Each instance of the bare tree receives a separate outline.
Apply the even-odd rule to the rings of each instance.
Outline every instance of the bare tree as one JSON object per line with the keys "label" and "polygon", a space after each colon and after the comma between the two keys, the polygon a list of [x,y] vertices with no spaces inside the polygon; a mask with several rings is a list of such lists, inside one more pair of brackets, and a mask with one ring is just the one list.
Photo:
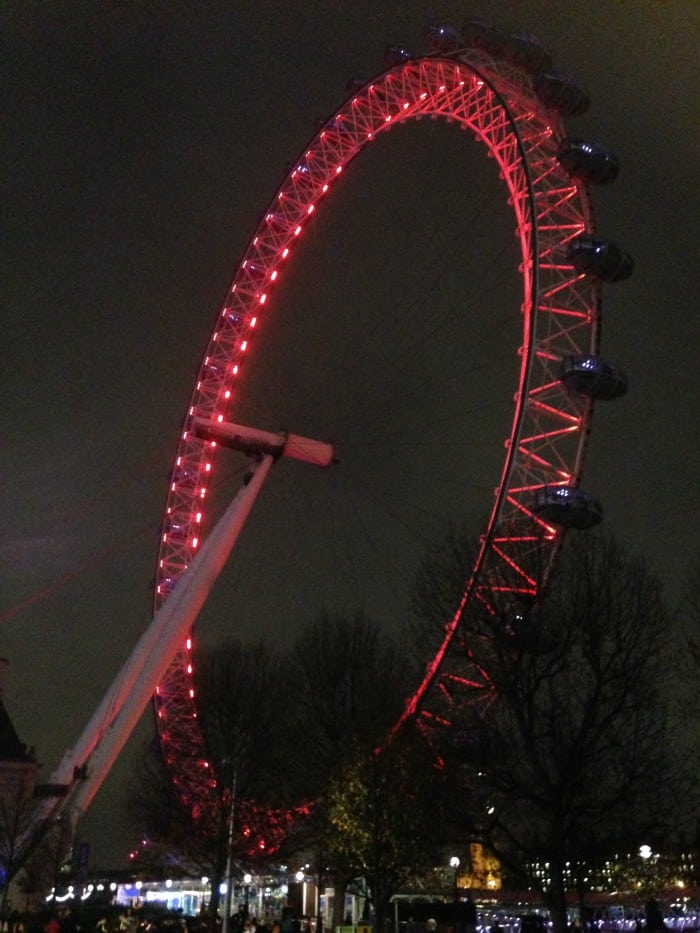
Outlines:
{"label": "bare tree", "polygon": [[26,910],[37,909],[45,905],[47,893],[53,888],[58,890],[60,886],[72,880],[73,865],[72,861],[73,851],[73,828],[67,818],[54,820],[43,835],[40,841],[27,857],[17,878],[17,887],[24,894]]}
{"label": "bare tree", "polygon": [[411,678],[397,632],[386,632],[376,622],[359,611],[352,616],[324,612],[307,624],[294,642],[291,661],[291,673],[295,691],[290,711],[296,721],[296,734],[303,736],[303,756],[290,757],[290,766],[296,769],[296,779],[306,794],[322,794],[329,778],[357,748],[373,749],[400,714]]}
{"label": "bare tree", "polygon": [[444,757],[461,770],[469,790],[460,814],[473,837],[485,839],[511,866],[522,869],[535,862],[549,865],[547,886],[557,932],[566,929],[566,888],[577,882],[583,889],[585,873],[621,845],[640,844],[669,834],[680,815],[675,806],[682,786],[687,791],[688,771],[675,752],[674,737],[677,724],[670,709],[668,683],[673,674],[673,632],[659,582],[636,560],[629,557],[610,538],[594,535],[571,539],[541,604],[498,618],[485,618],[474,612],[468,619],[460,663],[489,699],[487,703],[468,702],[448,712],[453,725],[443,745]]}
{"label": "bare tree", "polygon": [[[689,805],[697,804],[700,797],[700,691],[698,691],[698,670],[700,670],[700,565],[692,573],[684,593],[679,613],[679,632],[677,658],[676,664],[679,675],[676,681],[675,698],[679,708],[684,710],[684,752],[696,777],[693,794],[689,796]],[[688,832],[687,840],[695,849],[696,855],[700,850],[700,814]]]}
{"label": "bare tree", "polygon": [[[385,630],[361,611],[351,616],[323,612],[307,624],[294,642],[290,664],[291,681],[294,690],[288,736],[289,744],[285,759],[291,784],[297,789],[297,794],[313,802],[309,818],[298,824],[288,843],[299,851],[305,851],[318,868],[319,880],[332,880],[335,891],[333,925],[342,924],[345,887],[363,868],[334,821],[333,812],[337,813],[339,794],[352,774],[366,773],[377,747],[400,715],[412,677],[399,633]],[[398,789],[392,800],[397,807],[401,806]]]}
{"label": "bare tree", "polygon": [[235,774],[236,794],[240,800],[256,800],[263,804],[278,801],[280,763],[278,759],[279,740],[283,732],[286,713],[285,690],[285,663],[281,655],[264,642],[244,643],[230,639],[203,651],[197,659],[196,678],[199,716],[211,759],[223,787],[232,788]]}
{"label": "bare tree", "polygon": [[[23,841],[31,826],[34,782],[36,774],[36,767],[23,761],[4,762],[3,786],[0,795],[0,861],[4,878],[11,879],[19,866]],[[9,888],[9,880],[3,886],[0,908],[4,911],[7,907]]]}
{"label": "bare tree", "polygon": [[337,862],[342,863],[355,885],[374,907],[374,929],[380,933],[386,929],[391,899],[405,883],[440,863],[447,815],[442,806],[448,799],[441,787],[445,776],[421,735],[408,726],[391,742],[372,754],[358,752],[343,773],[334,776],[327,790],[327,817],[331,847]]}
{"label": "bare tree", "polygon": [[[152,858],[161,864],[177,856],[185,867],[206,873],[212,880],[212,893],[223,879],[230,843],[235,863],[254,867],[251,840],[268,837],[278,820],[277,844],[287,833],[284,854],[312,859],[320,879],[333,877],[338,895],[334,901],[342,911],[344,886],[358,871],[358,860],[349,858],[328,815],[328,786],[340,787],[351,769],[371,760],[374,751],[402,710],[408,677],[398,637],[386,632],[360,612],[351,618],[325,613],[310,622],[298,636],[290,656],[279,655],[261,643],[250,645],[227,641],[202,653],[195,668],[199,719],[217,777],[220,804],[206,822],[193,820],[189,809],[181,805],[156,748],[139,776],[138,809],[150,840]],[[272,854],[268,846],[258,852],[258,861],[269,861]],[[404,805],[395,793],[392,799],[398,814]],[[229,820],[233,816],[235,833],[229,836]],[[218,904],[212,896],[212,916]],[[289,815],[302,813],[292,822]]]}
{"label": "bare tree", "polygon": [[169,866],[170,870],[180,870],[183,874],[210,875],[213,864],[217,858],[220,830],[209,823],[193,819],[192,808],[184,804],[177,792],[162,756],[160,745],[155,740],[148,745],[140,759],[132,784],[131,803],[147,844],[138,854],[139,866],[157,871]]}
{"label": "bare tree", "polygon": [[251,866],[254,858],[268,858],[285,821],[275,810],[279,805],[281,771],[278,758],[279,737],[283,728],[279,702],[283,692],[282,661],[274,651],[261,642],[249,644],[230,640],[199,652],[195,671],[199,719],[216,779],[215,807],[194,818],[191,808],[182,804],[157,745],[146,755],[132,794],[150,844],[150,858],[160,864],[178,860],[186,870],[195,868],[211,878],[210,920],[213,925],[219,908],[219,891],[229,864],[238,865],[243,859]]}
{"label": "bare tree", "polygon": [[696,677],[697,671],[700,667],[700,565],[690,577],[684,593],[679,613],[680,619],[680,648],[678,660],[680,666],[687,674],[686,680],[690,682],[693,688],[687,700],[694,705],[694,718],[696,722],[700,711],[700,696],[696,688]]}

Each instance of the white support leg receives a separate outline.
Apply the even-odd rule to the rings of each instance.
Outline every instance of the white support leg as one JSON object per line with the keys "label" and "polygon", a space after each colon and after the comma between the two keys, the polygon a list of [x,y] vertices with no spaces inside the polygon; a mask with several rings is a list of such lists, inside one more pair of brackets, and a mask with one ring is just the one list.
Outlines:
{"label": "white support leg", "polygon": [[95,714],[91,719],[74,748],[68,752],[51,779],[51,783],[71,784],[75,768],[87,764],[87,776],[74,786],[66,805],[75,820],[85,811],[152,697],[156,687],[179,650],[183,647],[185,639],[233,547],[274,460],[271,455],[266,455],[257,466],[248,484],[242,487],[197,554],[142,637]]}

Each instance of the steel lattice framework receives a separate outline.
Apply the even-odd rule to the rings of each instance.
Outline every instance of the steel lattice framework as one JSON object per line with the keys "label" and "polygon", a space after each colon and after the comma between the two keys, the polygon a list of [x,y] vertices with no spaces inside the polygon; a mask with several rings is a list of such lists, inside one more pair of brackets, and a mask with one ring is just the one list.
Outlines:
{"label": "steel lattice framework", "polygon": [[[561,529],[534,512],[534,495],[545,486],[576,486],[580,480],[592,412],[591,399],[566,390],[559,376],[564,357],[597,352],[601,286],[596,278],[578,273],[566,257],[568,243],[594,226],[586,185],[572,179],[555,157],[565,132],[560,118],[539,101],[528,72],[477,50],[461,50],[452,54],[435,54],[396,65],[356,91],[311,139],[272,199],[240,262],[212,333],[191,398],[170,481],[157,568],[155,609],[162,605],[190,563],[204,536],[207,497],[217,452],[216,444],[194,435],[191,419],[223,423],[235,409],[236,390],[259,317],[269,312],[273,291],[302,233],[344,169],[368,143],[400,122],[427,116],[442,118],[472,132],[497,162],[516,218],[522,261],[522,338],[515,412],[501,476],[477,560],[460,608],[445,628],[445,638],[405,714],[430,716],[430,696],[437,693],[449,701],[469,680],[454,660],[461,643],[464,606],[475,601],[486,614],[500,613],[515,600],[535,598],[560,545]],[[161,743],[184,799],[194,806],[203,806],[216,785],[198,727],[192,676],[191,643],[188,638],[156,692],[155,705]]]}

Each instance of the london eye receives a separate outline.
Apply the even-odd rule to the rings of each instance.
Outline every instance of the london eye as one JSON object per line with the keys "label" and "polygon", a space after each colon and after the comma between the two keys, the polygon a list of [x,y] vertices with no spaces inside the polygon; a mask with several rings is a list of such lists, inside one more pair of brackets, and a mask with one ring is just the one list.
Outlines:
{"label": "london eye", "polygon": [[[624,279],[632,270],[629,255],[596,231],[589,190],[592,185],[610,183],[617,174],[617,159],[600,143],[568,135],[563,121],[588,109],[588,97],[575,80],[553,68],[548,52],[531,36],[502,34],[486,23],[472,21],[460,31],[438,24],[427,30],[427,50],[419,56],[396,46],[387,51],[386,69],[369,81],[357,82],[343,104],[319,126],[285,174],[246,246],[216,318],[187,408],[169,482],[158,557],[154,610],[158,614],[178,588],[208,535],[217,474],[223,470],[222,447],[233,446],[247,455],[264,453],[274,462],[297,437],[286,432],[256,448],[254,431],[242,439],[238,424],[255,416],[247,387],[265,350],[303,241],[334,198],[357,155],[380,145],[384,137],[425,118],[442,123],[460,145],[465,136],[497,169],[500,197],[514,223],[516,252],[508,272],[517,282],[517,296],[507,315],[516,328],[509,350],[509,372],[495,374],[495,383],[507,386],[508,412],[489,495],[483,500],[484,521],[475,558],[453,611],[445,620],[438,647],[406,707],[405,717],[444,721],[472,686],[459,661],[468,650],[467,609],[474,606],[486,618],[516,612],[536,601],[550,573],[567,529],[593,527],[603,515],[600,504],[581,485],[594,402],[624,394],[625,376],[599,353],[602,283]],[[194,807],[205,806],[217,783],[199,731],[193,676],[192,640],[184,639],[159,683],[154,700],[162,749],[184,800]],[[314,425],[324,438],[344,449],[335,425]],[[324,358],[324,344],[312,341],[308,356]],[[298,282],[303,284],[303,256],[299,255]],[[470,178],[464,177],[465,198],[469,198]],[[423,302],[418,310],[422,320],[429,316]],[[263,432],[275,429],[269,424],[255,424]]]}

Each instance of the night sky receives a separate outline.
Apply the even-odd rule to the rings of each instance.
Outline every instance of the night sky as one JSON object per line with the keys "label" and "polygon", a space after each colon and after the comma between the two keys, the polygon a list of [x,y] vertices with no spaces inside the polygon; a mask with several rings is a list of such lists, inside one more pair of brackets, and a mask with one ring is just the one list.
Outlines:
{"label": "night sky", "polygon": [[[345,97],[348,80],[382,71],[382,51],[392,41],[420,50],[425,22],[487,17],[503,28],[536,33],[551,49],[557,66],[578,76],[594,101],[588,115],[567,122],[569,131],[610,145],[623,165],[616,184],[593,192],[598,230],[629,250],[637,262],[632,280],[604,288],[602,354],[628,372],[629,396],[596,409],[583,485],[603,501],[607,528],[650,562],[676,601],[697,558],[699,446],[698,184],[700,6],[693,0],[484,1],[478,4],[408,2],[23,2],[0,8],[3,92],[3,386],[0,653],[11,660],[5,702],[22,741],[35,746],[47,776],[80,732],[149,619],[158,534],[171,462],[197,368],[238,258],[291,161]],[[201,639],[258,635],[282,641],[320,607],[365,609],[390,625],[402,619],[412,568],[455,516],[478,532],[498,479],[516,373],[518,282],[513,220],[491,163],[470,137],[439,122],[397,128],[362,154],[309,228],[277,292],[241,400],[243,420],[337,441],[342,464],[324,473],[287,461],[276,465],[234,561],[201,619]],[[80,828],[97,864],[121,864],[135,836],[126,829],[124,789],[151,722],[147,715]],[[222,503],[239,487],[242,465],[233,455],[219,464],[214,497]]]}

